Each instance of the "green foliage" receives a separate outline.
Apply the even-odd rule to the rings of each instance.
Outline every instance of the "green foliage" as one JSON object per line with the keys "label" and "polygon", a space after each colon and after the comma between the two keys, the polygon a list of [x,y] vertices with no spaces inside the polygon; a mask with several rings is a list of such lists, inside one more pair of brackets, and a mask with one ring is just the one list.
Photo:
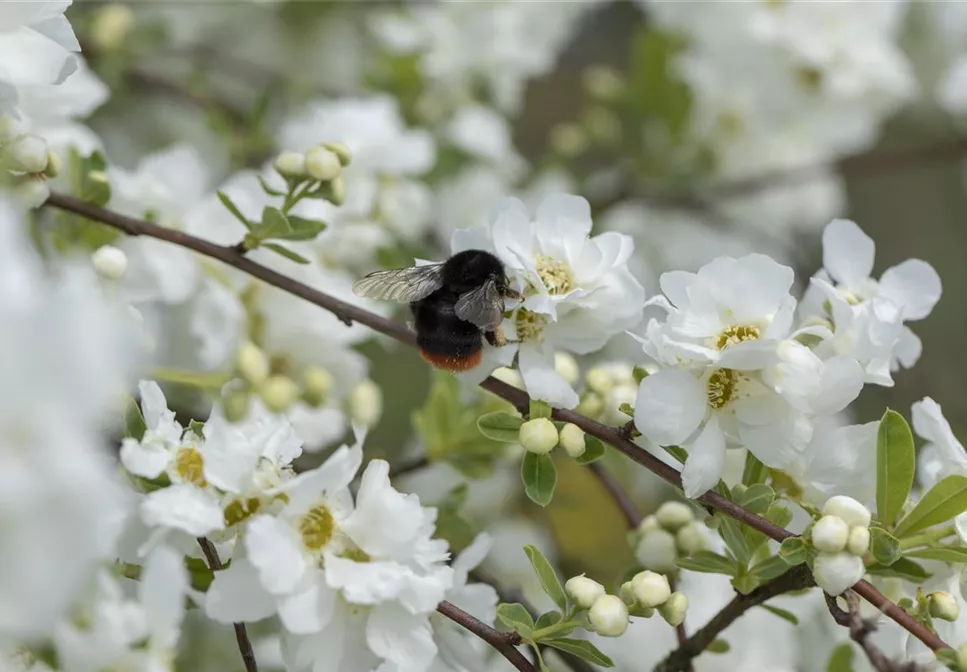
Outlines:
{"label": "green foliage", "polygon": [[950,475],[940,481],[924,495],[916,505],[897,525],[895,529],[896,535],[902,538],[929,527],[948,521],[967,510],[967,477],[960,475]]}
{"label": "green foliage", "polygon": [[873,557],[880,565],[887,566],[893,565],[900,558],[900,544],[896,537],[881,528],[875,527],[870,527],[871,543],[871,549]]}
{"label": "green foliage", "polygon": [[751,485],[751,486],[734,494],[733,498],[736,503],[754,513],[758,515],[764,515],[775,499],[775,493],[771,487],[762,483]]}
{"label": "green foliage", "polygon": [[794,566],[806,562],[808,552],[805,542],[801,537],[790,537],[781,542],[778,555],[787,565]]}
{"label": "green foliage", "polygon": [[904,551],[904,557],[936,561],[957,564],[967,563],[967,547],[958,545],[956,546],[940,546],[932,548],[928,548],[909,551]]}
{"label": "green foliage", "polygon": [[532,545],[526,545],[524,550],[539,580],[544,591],[555,603],[562,610],[566,609],[566,595],[562,584],[548,561],[538,548]]}
{"label": "green foliage", "polygon": [[852,646],[849,642],[844,642],[833,649],[826,667],[826,672],[853,672],[853,666],[854,652]]}
{"label": "green foliage", "polygon": [[705,650],[706,653],[721,654],[727,653],[731,648],[728,642],[723,639],[715,639]]}
{"label": "green foliage", "polygon": [[195,434],[198,438],[204,438],[204,422],[199,421],[194,419],[190,419],[188,427],[188,431]]}
{"label": "green foliage", "polygon": [[751,452],[747,452],[744,465],[742,480],[743,484],[749,486],[765,482],[768,472],[763,463]]}
{"label": "green foliage", "polygon": [[472,543],[475,536],[475,529],[469,520],[463,516],[462,511],[467,499],[468,487],[467,483],[462,483],[452,489],[435,505],[437,510],[436,532],[438,536],[447,540],[452,551],[458,552]]}
{"label": "green foliage", "polygon": [[686,46],[684,40],[675,35],[659,32],[645,25],[633,37],[630,66],[628,74],[629,108],[649,122],[662,124],[675,140],[680,140],[685,132],[691,111],[691,93],[689,87],[675,76],[672,64],[674,57]]}
{"label": "green foliage", "polygon": [[531,398],[529,406],[529,419],[545,418],[550,419],[552,415],[552,408],[547,402]]}
{"label": "green foliage", "polygon": [[476,423],[480,433],[492,440],[517,444],[519,436],[519,428],[524,422],[522,418],[509,412],[497,411],[480,416]]}
{"label": "green foliage", "polygon": [[537,620],[535,626],[535,630],[539,630],[553,626],[561,622],[562,618],[561,612],[557,611],[549,611],[542,614]]}
{"label": "green foliage", "polygon": [[104,206],[109,202],[111,195],[111,189],[105,173],[107,164],[100,152],[96,151],[83,158],[75,148],[70,148],[68,161],[69,177],[73,194],[78,198],[93,205]]}
{"label": "green foliage", "polygon": [[525,493],[530,500],[543,507],[548,505],[552,500],[557,481],[556,470],[553,460],[549,454],[538,455],[527,451],[522,461],[521,475],[525,488]]}
{"label": "green foliage", "polygon": [[611,659],[603,653],[589,641],[580,639],[560,638],[549,638],[541,640],[541,643],[551,647],[568,653],[590,663],[604,667],[613,667],[614,665]]}
{"label": "green foliage", "polygon": [[794,614],[784,609],[766,604],[762,604],[761,607],[780,618],[784,619],[794,625],[799,625],[799,618]]}
{"label": "green foliage", "polygon": [[729,558],[710,551],[700,551],[690,556],[676,559],[676,563],[680,568],[698,572],[723,574],[734,577],[737,573],[737,566],[735,562]]}
{"label": "green foliage", "polygon": [[125,435],[126,438],[132,438],[140,441],[143,437],[147,429],[146,423],[139,405],[133,397],[129,397],[126,403],[124,419]]}
{"label": "green foliage", "polygon": [[760,583],[774,579],[786,573],[790,568],[785,559],[779,556],[770,556],[760,561],[751,567],[750,572]]}
{"label": "green foliage", "polygon": [[589,464],[603,457],[606,451],[604,443],[595,437],[589,435],[585,435],[585,452],[575,460],[580,464]]}
{"label": "green foliage", "polygon": [[879,563],[875,563],[867,567],[867,573],[875,575],[895,578],[899,578],[916,583],[921,583],[933,575],[928,572],[921,566],[917,563],[907,558],[901,557],[890,566],[886,566]]}
{"label": "green foliage", "polygon": [[502,603],[497,606],[496,615],[499,621],[525,638],[530,638],[535,628],[535,624],[533,619],[525,607],[518,603]]}
{"label": "green foliage", "polygon": [[903,416],[889,408],[883,416],[878,427],[876,447],[877,458],[876,473],[876,499],[878,519],[885,525],[891,526],[904,505],[909,494],[913,482],[915,466],[915,454],[913,438],[910,428]]}

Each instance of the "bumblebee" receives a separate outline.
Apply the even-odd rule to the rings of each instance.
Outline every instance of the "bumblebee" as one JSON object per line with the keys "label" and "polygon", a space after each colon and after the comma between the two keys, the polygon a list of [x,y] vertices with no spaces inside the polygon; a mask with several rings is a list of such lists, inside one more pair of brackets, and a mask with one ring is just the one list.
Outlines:
{"label": "bumblebee", "polygon": [[484,339],[492,346],[499,347],[514,342],[506,339],[500,326],[504,316],[504,299],[523,299],[522,295],[510,287],[503,264],[491,253],[480,250],[466,250],[452,256],[444,262],[406,268],[376,271],[354,282],[353,291],[361,297],[409,303],[414,317],[413,325],[421,356],[434,367],[454,372],[469,371],[481,362]]}

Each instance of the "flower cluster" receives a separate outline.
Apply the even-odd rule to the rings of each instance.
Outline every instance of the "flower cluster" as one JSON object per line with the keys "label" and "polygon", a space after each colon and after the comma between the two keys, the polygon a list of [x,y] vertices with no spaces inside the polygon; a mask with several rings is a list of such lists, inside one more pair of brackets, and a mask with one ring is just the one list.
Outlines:
{"label": "flower cluster", "polygon": [[817,315],[806,298],[797,318],[797,300],[790,294],[794,271],[758,253],[739,258],[717,258],[695,273],[671,272],[661,275],[662,293],[648,302],[665,310],[665,319],[651,318],[639,340],[655,371],[641,381],[634,409],[635,424],[645,437],[662,446],[680,445],[689,451],[682,476],[686,494],[695,498],[714,486],[722,474],[727,446],[742,445],[767,467],[783,469],[793,464],[810,448],[816,422],[842,410],[858,395],[864,383],[891,384],[890,369],[897,362],[911,365],[919,353],[904,320],[925,318],[940,297],[940,283],[934,270],[924,262],[913,259],[889,271],[878,284],[868,278],[873,259],[872,243],[852,222],[832,221],[824,235],[824,266],[838,284],[834,286],[819,273],[811,282],[826,300]]}
{"label": "flower cluster", "polygon": [[677,571],[676,558],[680,556],[691,555],[707,548],[703,526],[695,520],[693,512],[689,506],[680,502],[665,502],[654,513],[644,518],[632,536],[635,556],[643,568],[664,574],[672,574]]}
{"label": "flower cluster", "polygon": [[814,562],[814,575],[818,585],[830,595],[839,595],[862,578],[865,571],[863,556],[869,551],[871,512],[854,499],[844,496],[836,496],[829,499],[823,507],[822,516],[811,528],[812,545],[818,552]]}

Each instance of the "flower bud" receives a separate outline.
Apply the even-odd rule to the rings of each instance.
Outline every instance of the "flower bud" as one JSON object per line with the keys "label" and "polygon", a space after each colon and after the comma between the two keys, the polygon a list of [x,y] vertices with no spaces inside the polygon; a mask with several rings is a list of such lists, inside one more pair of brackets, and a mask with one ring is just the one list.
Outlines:
{"label": "flower bud", "polygon": [[594,392],[602,396],[611,390],[615,383],[614,378],[611,373],[602,367],[592,367],[587,373],[585,377],[585,381],[588,388]]}
{"label": "flower bud", "polygon": [[573,458],[578,458],[586,451],[585,434],[579,427],[571,423],[567,423],[562,429],[560,433],[560,443],[569,456]]}
{"label": "flower bud", "polygon": [[863,578],[865,567],[862,558],[847,552],[839,553],[818,553],[814,561],[813,571],[816,582],[826,593],[836,596],[841,594]]}
{"label": "flower bud", "polygon": [[333,386],[333,377],[326,369],[316,366],[311,366],[306,371],[304,375],[305,397],[308,403],[316,408],[327,402]]}
{"label": "flower bud", "polygon": [[95,45],[103,51],[112,51],[118,49],[124,42],[136,22],[134,12],[126,5],[113,3],[99,9],[94,18],[91,30],[92,38]]}
{"label": "flower bud", "polygon": [[962,667],[967,668],[967,642],[958,649],[958,661]]}
{"label": "flower bud", "polygon": [[364,427],[371,427],[379,421],[383,410],[383,399],[381,389],[369,378],[356,384],[348,395],[348,405],[351,418],[353,422]]}
{"label": "flower bud", "polygon": [[519,429],[519,442],[527,451],[538,454],[545,454],[551,451],[559,442],[558,431],[551,420],[544,418],[537,418],[523,423]]}
{"label": "flower bud", "polygon": [[959,605],[956,599],[949,593],[945,591],[936,591],[928,595],[929,605],[929,614],[935,618],[952,622],[957,620],[959,616]]}
{"label": "flower bud", "polygon": [[352,160],[352,155],[348,146],[341,142],[326,142],[321,145],[335,154],[343,167],[348,166]]}
{"label": "flower bud", "polygon": [[661,615],[670,626],[675,627],[683,623],[686,614],[688,603],[687,597],[682,592],[674,592],[665,603],[658,608]]}
{"label": "flower bud", "polygon": [[581,153],[587,148],[589,140],[587,134],[580,126],[575,123],[562,123],[552,128],[550,134],[550,144],[554,151],[566,157],[572,157]]}
{"label": "flower bud", "polygon": [[500,367],[495,369],[491,375],[499,380],[519,389],[523,389],[523,382],[519,372],[514,369],[507,367]]}
{"label": "flower bud", "polygon": [[871,513],[866,507],[856,500],[847,496],[838,495],[830,498],[825,504],[822,511],[823,515],[833,515],[842,519],[849,527],[860,526],[868,528],[871,522]]}
{"label": "flower bud", "polygon": [[37,135],[25,134],[15,138],[6,149],[13,162],[13,169],[33,174],[42,173],[47,166],[48,156],[47,143]]}
{"label": "flower bud", "polygon": [[574,357],[568,353],[564,352],[556,352],[554,363],[555,370],[568,384],[572,385],[577,382],[580,376],[580,369]]}
{"label": "flower bud", "polygon": [[624,81],[620,73],[611,67],[603,66],[593,66],[586,69],[582,76],[584,87],[591,96],[598,99],[609,101],[616,100],[621,94],[625,86]]}
{"label": "flower bud", "polygon": [[61,173],[62,167],[62,162],[58,153],[52,150],[48,149],[47,156],[47,164],[43,174],[49,178],[55,178]]}
{"label": "flower bud", "polygon": [[575,410],[579,413],[588,417],[594,418],[599,417],[604,407],[603,400],[599,394],[592,392],[586,392],[581,398],[580,402]]}
{"label": "flower bud", "polygon": [[231,423],[239,422],[247,416],[249,407],[250,399],[249,393],[243,389],[235,389],[227,394],[222,401],[223,414],[226,420]]}
{"label": "flower bud", "polygon": [[346,201],[346,190],[345,181],[341,175],[340,175],[329,182],[329,192],[328,199],[334,206],[340,206]]}
{"label": "flower bud", "polygon": [[286,178],[296,178],[305,177],[306,173],[306,159],[305,155],[297,152],[289,151],[282,151],[276,158],[274,162],[274,166],[277,172],[282,176]]}
{"label": "flower bud", "polygon": [[653,608],[663,604],[668,600],[671,594],[670,584],[666,576],[650,571],[644,571],[635,575],[632,580],[632,588],[638,603],[644,607]]}
{"label": "flower bud", "polygon": [[288,409],[298,397],[299,389],[295,382],[286,376],[276,375],[268,378],[259,386],[258,393],[266,407],[271,412],[280,413]]}
{"label": "flower bud", "polygon": [[18,119],[9,114],[0,115],[0,144],[3,144],[27,132],[29,127],[26,121],[22,119]]}
{"label": "flower bud", "polygon": [[337,155],[333,151],[322,146],[317,146],[309,150],[305,155],[304,165],[306,171],[311,178],[324,182],[328,182],[334,179],[340,175],[342,169],[342,165]]}
{"label": "flower bud", "polygon": [[253,343],[246,341],[238,349],[236,356],[236,367],[243,378],[253,385],[261,385],[270,375],[270,363],[268,358],[262,350]]}
{"label": "flower bud", "polygon": [[644,534],[654,530],[659,530],[661,527],[656,516],[652,514],[644,517],[638,525],[637,530],[639,533]]}
{"label": "flower bud", "polygon": [[50,197],[50,191],[45,179],[32,175],[26,175],[15,183],[13,190],[13,194],[17,202],[27,208],[35,208],[40,206]]}
{"label": "flower bud", "polygon": [[819,551],[829,553],[838,553],[846,547],[850,533],[850,529],[842,519],[833,515],[824,515],[814,525],[812,529],[812,544]]}
{"label": "flower bud", "polygon": [[603,586],[597,582],[586,577],[582,575],[570,578],[565,584],[565,590],[568,596],[582,609],[589,609],[599,597],[605,595],[605,590]]}
{"label": "flower bud", "polygon": [[868,528],[860,526],[855,526],[850,529],[847,545],[847,550],[851,553],[858,556],[863,556],[869,550],[870,544],[870,533]]}
{"label": "flower bud", "polygon": [[638,602],[633,587],[632,581],[626,581],[620,586],[619,595],[620,599],[630,608],[638,606]]}
{"label": "flower bud", "polygon": [[676,544],[679,551],[684,555],[693,555],[699,551],[708,550],[708,542],[702,526],[696,522],[692,522],[678,530],[676,534]]}
{"label": "flower bud", "polygon": [[627,630],[629,615],[627,605],[619,598],[612,595],[601,595],[592,605],[589,610],[588,615],[591,627],[600,635],[608,637],[618,637]]}
{"label": "flower bud", "polygon": [[682,502],[669,501],[662,504],[655,513],[658,523],[664,528],[672,532],[676,531],[694,520],[694,515],[690,507]]}
{"label": "flower bud", "polygon": [[127,270],[128,260],[125,253],[118,248],[111,245],[103,245],[92,254],[92,261],[94,269],[102,276],[110,280],[115,281],[121,278]]}
{"label": "flower bud", "polygon": [[670,533],[662,529],[646,532],[641,538],[635,550],[635,555],[642,566],[650,570],[664,574],[673,573],[678,568],[675,564],[677,553],[675,537]]}
{"label": "flower bud", "polygon": [[96,170],[89,171],[87,176],[90,181],[97,182],[103,184],[109,184],[109,179],[106,171]]}

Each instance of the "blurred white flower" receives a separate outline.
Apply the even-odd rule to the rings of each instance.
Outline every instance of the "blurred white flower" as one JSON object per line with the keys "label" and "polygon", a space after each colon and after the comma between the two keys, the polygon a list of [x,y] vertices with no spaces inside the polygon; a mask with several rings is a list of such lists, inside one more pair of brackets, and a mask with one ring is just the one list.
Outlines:
{"label": "blurred white flower", "polygon": [[[912,405],[912,423],[914,432],[927,442],[920,450],[916,472],[920,483],[924,490],[929,489],[944,477],[951,475],[967,476],[967,452],[961,442],[957,439],[943,413],[940,405],[930,397],[926,397]],[[967,513],[960,513],[954,520],[957,531],[962,540],[967,540]]]}
{"label": "blurred white flower", "polygon": [[490,226],[455,232],[451,243],[452,253],[472,248],[493,251],[502,261],[525,295],[525,299],[503,326],[509,338],[522,340],[521,344],[485,351],[485,363],[472,374],[463,374],[465,379],[474,380],[491,372],[496,365],[508,365],[517,351],[518,366],[529,394],[557,406],[571,408],[578,404],[578,397],[568,382],[555,370],[554,360],[557,349],[583,355],[599,349],[612,337],[640,322],[645,291],[627,269],[627,262],[633,251],[633,243],[628,236],[610,232],[591,237],[590,207],[584,198],[559,194],[544,198],[532,219],[523,203],[516,199],[507,199],[498,203]]}
{"label": "blurred white flower", "polygon": [[[31,637],[46,633],[90,578],[95,562],[109,552],[110,544],[100,523],[107,514],[125,508],[124,497],[103,444],[112,417],[120,409],[137,351],[136,332],[127,316],[104,298],[88,262],[44,265],[27,237],[27,225],[8,202],[0,202],[0,323],[0,350],[7,354],[0,361],[0,493],[0,520],[4,521],[4,543],[0,545],[0,636]],[[37,11],[48,12],[47,3],[38,3]],[[21,10],[3,7],[0,13]]]}

